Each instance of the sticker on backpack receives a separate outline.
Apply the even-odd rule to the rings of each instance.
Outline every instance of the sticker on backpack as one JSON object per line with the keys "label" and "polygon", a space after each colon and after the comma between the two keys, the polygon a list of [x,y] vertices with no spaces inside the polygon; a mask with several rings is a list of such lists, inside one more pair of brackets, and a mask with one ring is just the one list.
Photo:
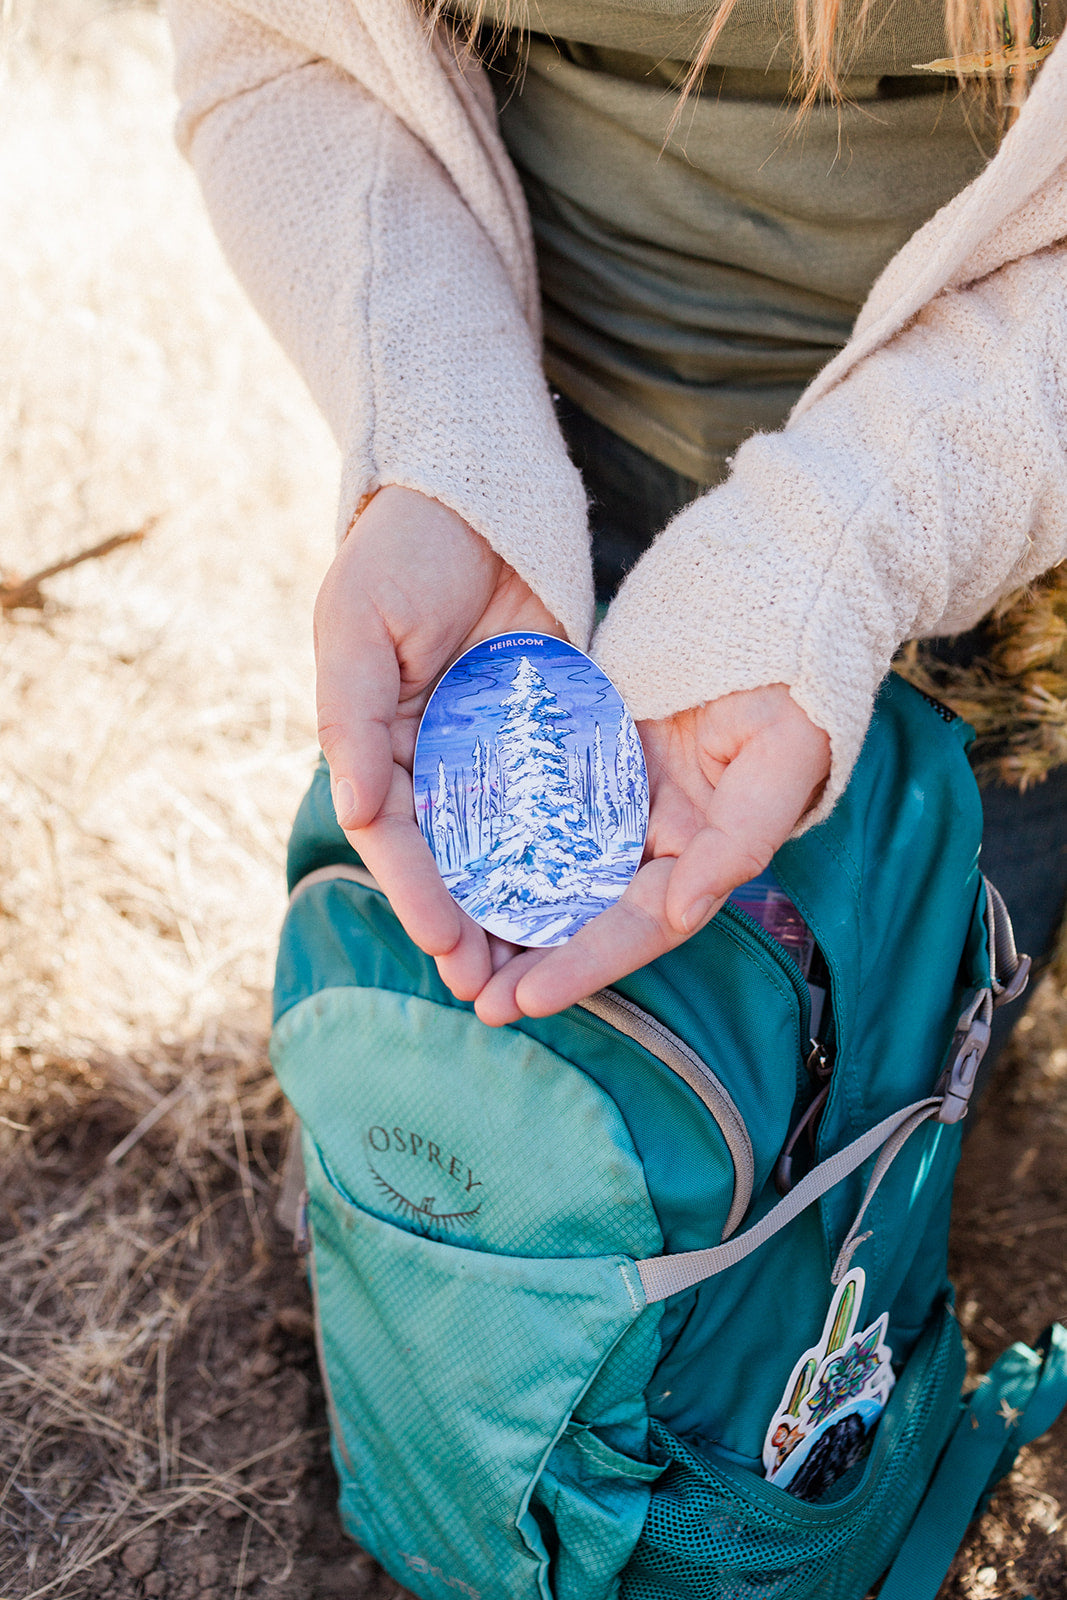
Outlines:
{"label": "sticker on backpack", "polygon": [[802,1500],[815,1501],[867,1451],[875,1427],[893,1387],[892,1353],[885,1341],[889,1314],[885,1312],[866,1328],[856,1332],[865,1285],[864,1270],[854,1268],[840,1284],[831,1303],[819,1343],[802,1354],[792,1370],[781,1401],[768,1426],[762,1451],[766,1479]]}

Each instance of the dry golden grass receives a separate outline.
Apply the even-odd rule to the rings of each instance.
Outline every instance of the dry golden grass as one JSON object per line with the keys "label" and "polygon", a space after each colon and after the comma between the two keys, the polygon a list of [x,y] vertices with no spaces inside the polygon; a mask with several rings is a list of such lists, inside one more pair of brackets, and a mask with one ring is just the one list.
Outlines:
{"label": "dry golden grass", "polygon": [[[227,1331],[247,1324],[262,1343],[270,1191],[285,1113],[265,1065],[266,1000],[283,900],[284,837],[315,753],[309,610],[331,547],[336,452],[298,381],[257,322],[220,258],[193,180],[172,147],[168,46],[153,10],[84,0],[3,5],[0,73],[0,580],[26,574],[99,540],[157,519],[144,541],[52,579],[46,609],[0,617],[0,1210],[6,1242],[0,1248],[0,1594],[117,1592],[134,1578],[100,1554],[157,1516],[166,1525],[230,1504],[259,1536],[260,1502],[290,1487],[308,1454],[306,1419],[288,1387],[258,1463],[199,1458],[214,1447],[210,1428],[183,1448],[169,1410],[168,1352],[195,1350],[219,1383],[247,1352]],[[135,1129],[138,1139],[110,1166],[101,1158]]]}
{"label": "dry golden grass", "polygon": [[940,661],[918,641],[909,642],[897,660],[897,670],[920,689],[947,702],[976,729],[977,737],[972,757],[978,775],[1027,789],[1067,760],[1067,563],[1062,563],[1038,582],[1003,599],[986,624],[986,653],[967,669]]}
{"label": "dry golden grass", "polygon": [[311,598],[329,554],[336,469],[333,447],[303,391],[230,280],[203,215],[194,181],[172,148],[168,61],[162,23],[150,10],[54,0],[7,17],[0,147],[0,300],[0,560],[5,578],[157,517],[146,542],[52,580],[53,609],[0,626],[0,1043],[9,1096],[53,1092],[34,1077],[33,1061],[56,1051],[125,1050],[148,1038],[186,1039],[223,1026],[245,994],[269,985],[272,939],[283,906],[279,870],[286,830],[314,753],[309,628]]}

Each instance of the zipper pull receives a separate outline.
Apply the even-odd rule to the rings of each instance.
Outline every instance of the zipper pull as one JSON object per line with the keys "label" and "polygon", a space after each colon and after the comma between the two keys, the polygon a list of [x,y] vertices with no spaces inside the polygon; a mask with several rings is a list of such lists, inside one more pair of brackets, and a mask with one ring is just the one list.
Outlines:
{"label": "zipper pull", "polygon": [[775,1166],[774,1180],[777,1191],[783,1198],[791,1189],[795,1181],[793,1174],[794,1154],[801,1135],[807,1133],[809,1145],[814,1150],[815,1137],[822,1111],[829,1096],[833,1069],[833,1058],[828,1045],[821,1039],[812,1037],[805,1067],[817,1092],[792,1130]]}
{"label": "zipper pull", "polygon": [[832,1074],[833,1066],[831,1055],[826,1045],[821,1039],[814,1038],[809,1041],[811,1047],[805,1062],[806,1069],[810,1077],[819,1084],[824,1084]]}
{"label": "zipper pull", "polygon": [[810,1143],[814,1146],[814,1139],[820,1115],[831,1090],[828,1076],[792,1131],[775,1167],[774,1180],[777,1191],[784,1198],[794,1186],[793,1161],[795,1149],[802,1134],[807,1131]]}

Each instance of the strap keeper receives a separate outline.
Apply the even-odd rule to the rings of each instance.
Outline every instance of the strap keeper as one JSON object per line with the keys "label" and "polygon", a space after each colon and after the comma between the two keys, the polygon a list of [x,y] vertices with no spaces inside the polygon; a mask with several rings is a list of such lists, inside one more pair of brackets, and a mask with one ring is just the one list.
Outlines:
{"label": "strap keeper", "polygon": [[994,981],[993,1006],[997,1008],[1003,1005],[1011,1003],[1020,997],[1028,985],[1032,963],[1029,955],[1020,954],[1017,966],[1006,984],[1001,984]]}

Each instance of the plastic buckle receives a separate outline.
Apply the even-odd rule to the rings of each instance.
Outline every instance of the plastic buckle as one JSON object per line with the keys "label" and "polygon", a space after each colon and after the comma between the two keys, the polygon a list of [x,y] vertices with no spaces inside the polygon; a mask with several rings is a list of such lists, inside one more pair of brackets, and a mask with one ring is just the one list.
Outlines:
{"label": "plastic buckle", "polygon": [[1019,955],[1017,967],[1005,985],[995,985],[993,1000],[994,1007],[999,1007],[1012,1002],[1019,998],[1026,988],[1030,978],[1032,962],[1028,955]]}
{"label": "plastic buckle", "polygon": [[992,995],[988,988],[978,990],[962,1014],[953,1037],[949,1058],[936,1092],[942,1097],[942,1104],[937,1121],[946,1124],[955,1124],[966,1116],[980,1065],[989,1045],[991,1030]]}

